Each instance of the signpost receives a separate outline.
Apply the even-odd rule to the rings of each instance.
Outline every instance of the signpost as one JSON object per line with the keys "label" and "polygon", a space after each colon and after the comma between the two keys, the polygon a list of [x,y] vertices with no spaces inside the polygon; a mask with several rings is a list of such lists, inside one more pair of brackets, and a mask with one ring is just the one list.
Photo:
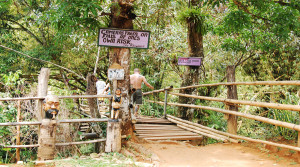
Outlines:
{"label": "signpost", "polygon": [[124,48],[131,48],[148,49],[149,47],[150,31],[142,31],[132,30],[116,29],[100,28],[99,32],[98,45],[101,46],[119,47]]}
{"label": "signpost", "polygon": [[179,57],[178,60],[178,65],[194,66],[201,66],[202,60],[202,58],[198,57]]}

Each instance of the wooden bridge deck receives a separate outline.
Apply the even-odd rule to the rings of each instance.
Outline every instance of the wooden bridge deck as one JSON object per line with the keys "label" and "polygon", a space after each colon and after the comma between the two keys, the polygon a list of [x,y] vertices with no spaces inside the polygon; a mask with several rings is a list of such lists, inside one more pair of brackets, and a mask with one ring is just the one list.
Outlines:
{"label": "wooden bridge deck", "polygon": [[135,127],[136,136],[148,140],[189,140],[202,139],[203,137],[198,134],[180,128],[175,124],[171,122],[166,119],[156,118],[148,118],[142,117],[144,118],[138,118]]}

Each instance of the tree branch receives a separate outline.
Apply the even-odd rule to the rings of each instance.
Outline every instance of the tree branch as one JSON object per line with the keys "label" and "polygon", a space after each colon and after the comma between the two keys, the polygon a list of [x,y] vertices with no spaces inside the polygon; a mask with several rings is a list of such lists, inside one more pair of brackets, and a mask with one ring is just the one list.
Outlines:
{"label": "tree branch", "polygon": [[34,38],[35,38],[36,41],[42,45],[44,45],[44,43],[35,35],[28,29],[26,28],[22,25],[16,21],[8,19],[6,20],[9,21],[18,25],[19,26],[26,32]]}
{"label": "tree branch", "polygon": [[0,46],[0,47],[13,51],[24,56],[28,57],[28,58],[36,60],[42,62],[54,65],[55,66],[65,70],[74,74],[84,80],[86,80],[84,77],[69,69],[56,64],[49,61],[42,60],[37,58],[32,57],[28,55],[15,50],[5,46],[1,45]]}

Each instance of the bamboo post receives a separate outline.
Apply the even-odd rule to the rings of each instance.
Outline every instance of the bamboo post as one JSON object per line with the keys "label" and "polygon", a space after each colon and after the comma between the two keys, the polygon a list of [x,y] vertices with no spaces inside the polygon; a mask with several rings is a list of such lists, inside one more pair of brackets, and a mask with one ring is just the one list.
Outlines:
{"label": "bamboo post", "polygon": [[168,89],[165,89],[165,93],[164,106],[164,117],[166,120],[166,113],[167,101]]}
{"label": "bamboo post", "polygon": [[[21,114],[21,102],[19,99],[18,103],[18,107],[17,118],[17,122],[20,122],[21,116],[20,118]],[[17,128],[16,144],[16,145],[20,145],[21,144],[20,141],[20,125],[18,125]],[[20,148],[16,148],[16,160],[17,162],[20,161]]]}
{"label": "bamboo post", "polygon": [[[227,115],[228,119],[227,120],[227,131],[232,134],[237,134],[237,117],[234,115]],[[237,89],[236,85],[231,85],[227,86],[227,98],[230,99],[238,99],[237,93]],[[235,82],[235,66],[228,66],[226,70],[227,74],[227,82]],[[238,111],[238,108],[236,106],[232,105],[228,105],[228,109],[234,111]]]}

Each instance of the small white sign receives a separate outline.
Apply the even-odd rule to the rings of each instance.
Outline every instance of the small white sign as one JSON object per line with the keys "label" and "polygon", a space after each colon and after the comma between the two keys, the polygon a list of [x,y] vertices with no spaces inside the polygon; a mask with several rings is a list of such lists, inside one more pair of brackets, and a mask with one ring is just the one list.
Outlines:
{"label": "small white sign", "polygon": [[108,69],[108,79],[111,80],[124,80],[124,69]]}

